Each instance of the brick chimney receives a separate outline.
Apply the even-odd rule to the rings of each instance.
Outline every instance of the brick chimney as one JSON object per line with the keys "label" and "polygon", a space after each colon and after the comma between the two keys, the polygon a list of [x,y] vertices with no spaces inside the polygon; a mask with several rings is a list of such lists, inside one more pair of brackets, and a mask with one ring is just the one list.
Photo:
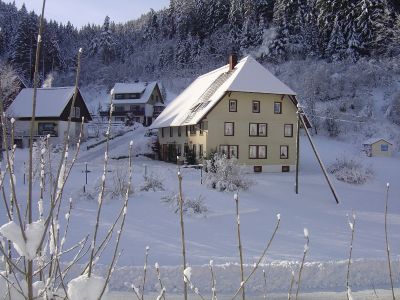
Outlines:
{"label": "brick chimney", "polygon": [[237,54],[235,53],[231,53],[229,56],[229,71],[232,71],[235,67],[237,63]]}

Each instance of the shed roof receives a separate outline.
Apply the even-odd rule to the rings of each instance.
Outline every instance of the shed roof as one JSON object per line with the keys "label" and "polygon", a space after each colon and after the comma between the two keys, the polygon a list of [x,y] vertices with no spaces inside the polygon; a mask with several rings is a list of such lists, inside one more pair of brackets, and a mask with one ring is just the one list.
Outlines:
{"label": "shed roof", "polygon": [[383,138],[371,138],[363,142],[363,145],[371,145],[376,143],[382,140],[383,141],[391,145],[393,145],[392,143],[387,140]]}
{"label": "shed roof", "polygon": [[229,64],[200,76],[194,81],[177,97],[173,100],[153,123],[151,127],[155,128],[190,125],[196,124],[214,107],[226,92],[246,92],[272,94],[287,95],[295,96],[297,94],[287,86],[253,58],[251,56],[247,56],[240,61],[231,72],[229,69]]}

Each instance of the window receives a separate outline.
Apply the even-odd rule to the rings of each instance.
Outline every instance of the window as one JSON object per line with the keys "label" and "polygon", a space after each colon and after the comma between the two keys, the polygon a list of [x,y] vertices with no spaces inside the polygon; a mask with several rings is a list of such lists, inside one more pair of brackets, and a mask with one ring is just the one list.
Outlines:
{"label": "window", "polygon": [[39,124],[38,122],[38,134],[41,135],[46,135],[50,134],[52,136],[57,136],[57,127],[56,129],[57,124],[55,123],[44,123],[40,122]]}
{"label": "window", "polygon": [[189,128],[191,136],[192,135],[196,135],[196,129],[195,125],[190,125]]}
{"label": "window", "polygon": [[234,122],[225,122],[224,125],[224,135],[227,136],[234,136]]}
{"label": "window", "polygon": [[177,156],[181,156],[182,152],[181,153],[182,147],[179,143],[176,147]]}
{"label": "window", "polygon": [[282,102],[274,102],[274,114],[281,114],[282,112]]}
{"label": "window", "polygon": [[219,150],[220,148],[220,154],[228,156],[229,146],[225,145],[220,145]]}
{"label": "window", "polygon": [[283,159],[288,159],[289,157],[289,146],[285,145],[281,145],[283,146],[280,146],[280,158]]}
{"label": "window", "polygon": [[124,95],[122,94],[115,94],[115,97],[113,98],[118,99],[123,99],[124,97]]}
{"label": "window", "polygon": [[170,127],[170,137],[173,137],[173,127]]}
{"label": "window", "polygon": [[203,150],[203,144],[200,144],[199,147],[199,157],[202,158],[203,158],[204,155]]}
{"label": "window", "polygon": [[267,124],[265,123],[249,123],[249,136],[262,136],[266,137],[267,135]]}
{"label": "window", "polygon": [[265,145],[250,145],[249,148],[249,158],[252,159],[266,159],[267,157],[267,146]]}
{"label": "window", "polygon": [[115,105],[114,108],[115,112],[123,112],[124,110],[124,106],[120,105]]}
{"label": "window", "polygon": [[186,156],[187,155],[189,151],[189,147],[187,143],[185,143],[184,146],[184,156]]}
{"label": "window", "polygon": [[188,126],[185,126],[186,137],[187,135],[188,137]]}
{"label": "window", "polygon": [[202,122],[200,122],[199,133],[201,135],[203,135],[204,125],[204,123]]}
{"label": "window", "polygon": [[383,152],[387,152],[389,147],[388,148],[388,144],[381,144],[381,151]]}
{"label": "window", "polygon": [[220,144],[219,149],[220,154],[224,154],[229,159],[234,158],[232,157],[238,158],[238,145],[221,145]]}
{"label": "window", "polygon": [[252,112],[255,113],[260,113],[260,101],[252,101]]}
{"label": "window", "polygon": [[284,127],[284,137],[293,137],[293,124],[285,124]]}
{"label": "window", "polygon": [[196,144],[193,144],[192,147],[192,149],[194,157],[198,158],[197,157],[197,149]]}
{"label": "window", "polygon": [[115,122],[125,122],[125,117],[115,117]]}
{"label": "window", "polygon": [[80,116],[80,107],[73,107],[72,113],[72,117],[79,118]]}
{"label": "window", "polygon": [[181,127],[178,127],[178,137],[181,137]]}
{"label": "window", "polygon": [[229,102],[229,112],[237,112],[237,100],[230,99]]}
{"label": "window", "polygon": [[161,136],[164,137],[165,135],[165,131],[164,133],[165,128],[161,128]]}

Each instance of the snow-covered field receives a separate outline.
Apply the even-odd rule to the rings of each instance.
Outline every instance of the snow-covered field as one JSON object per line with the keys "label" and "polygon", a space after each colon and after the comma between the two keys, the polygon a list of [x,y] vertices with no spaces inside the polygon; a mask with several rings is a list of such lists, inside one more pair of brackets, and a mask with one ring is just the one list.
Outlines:
{"label": "snow-covered field", "polygon": [[[363,185],[353,185],[333,180],[341,201],[340,205],[336,204],[307,142],[303,136],[301,149],[300,195],[294,193],[295,173],[257,174],[247,174],[255,183],[250,189],[239,193],[243,250],[248,272],[263,250],[273,231],[276,221],[276,214],[281,213],[281,225],[262,268],[267,272],[267,289],[269,293],[285,293],[289,287],[291,270],[297,271],[303,252],[304,239],[303,228],[308,228],[310,235],[310,248],[302,282],[302,290],[340,292],[345,290],[346,268],[351,234],[347,215],[354,211],[357,216],[353,254],[354,261],[350,279],[353,290],[371,290],[375,288],[389,288],[389,278],[387,273],[384,228],[384,216],[386,183],[390,181],[389,204],[389,237],[393,262],[395,285],[399,288],[400,278],[400,186],[398,182],[400,159],[397,154],[392,158],[366,158],[360,151],[360,146],[349,140],[334,140],[323,137],[314,137],[323,160],[328,164],[340,156],[357,157],[365,164],[371,165],[375,177]],[[156,261],[161,265],[161,276],[169,293],[180,293],[182,286],[179,265],[181,261],[179,216],[174,213],[174,209],[161,198],[178,192],[177,166],[139,156],[134,158],[134,169],[133,184],[135,191],[130,200],[125,228],[121,245],[123,252],[111,283],[111,290],[128,290],[131,284],[140,285],[143,271],[145,247],[150,246],[148,281],[145,290],[155,292],[159,289],[153,266]],[[185,230],[188,262],[193,268],[192,282],[206,295],[210,290],[210,274],[207,265],[211,258],[216,265],[217,289],[221,294],[230,294],[239,287],[238,249],[237,251],[235,204],[232,193],[216,192],[201,184],[200,170],[182,167],[184,197],[192,199],[202,198],[208,210],[204,215],[185,215]],[[64,197],[73,199],[72,223],[67,244],[72,245],[87,234],[92,234],[97,206],[95,187],[99,183],[104,155],[104,145],[88,150],[84,148],[67,184]],[[141,129],[110,141],[110,158],[126,157],[130,139],[134,141],[135,154],[148,151],[148,139],[143,137],[145,131]],[[121,206],[122,199],[109,197],[104,206],[100,225],[101,235],[106,234]],[[143,182],[145,170],[162,180],[166,191],[148,192],[138,191]],[[27,186],[23,184],[23,164],[27,154],[27,150],[18,150],[15,167],[20,199],[26,195]],[[123,176],[127,165],[127,159],[110,159],[110,171],[107,178],[110,188],[116,178]],[[250,295],[262,297],[264,288],[261,268],[250,281],[248,289]],[[100,263],[106,266],[112,255],[111,249],[104,253]],[[88,186],[83,194],[85,161],[88,165]],[[6,222],[3,210],[0,217],[2,224]],[[364,292],[358,299],[369,299]],[[99,264],[97,272],[102,273],[103,267]],[[336,299],[334,294],[329,294],[326,298]]]}

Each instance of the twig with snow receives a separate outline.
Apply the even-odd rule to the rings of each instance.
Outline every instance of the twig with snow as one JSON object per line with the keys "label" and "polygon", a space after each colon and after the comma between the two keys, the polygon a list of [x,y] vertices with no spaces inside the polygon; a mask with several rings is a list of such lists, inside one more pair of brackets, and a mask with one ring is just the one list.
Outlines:
{"label": "twig with snow", "polygon": [[213,260],[210,260],[209,265],[211,276],[211,286],[212,296],[211,300],[217,300],[216,283],[216,281],[214,271],[214,264]]}
{"label": "twig with snow", "polygon": [[195,287],[193,283],[191,281],[191,271],[192,271],[191,267],[187,267],[186,269],[185,267],[183,274],[184,282],[187,283],[192,291],[203,300],[205,300],[206,299],[202,296],[197,287]]}
{"label": "twig with snow", "polygon": [[298,297],[300,289],[301,281],[301,277],[304,266],[306,255],[309,249],[309,232],[307,228],[304,228],[304,236],[306,240],[306,244],[304,246],[303,256],[299,271],[297,283],[296,300],[298,299]]}
{"label": "twig with snow", "polygon": [[97,212],[96,221],[91,248],[90,260],[89,261],[88,277],[90,277],[92,272],[92,266],[94,258],[95,249],[100,219],[100,216],[102,208],[104,196],[106,177],[107,170],[109,157],[109,144],[111,132],[111,125],[113,106],[112,97],[110,97],[110,112],[107,130],[106,135],[106,139],[104,156],[103,171],[100,190],[98,198],[98,207]]}
{"label": "twig with snow", "polygon": [[351,290],[350,289],[350,282],[349,284],[350,276],[350,268],[352,261],[352,255],[354,236],[356,220],[356,216],[354,212],[353,211],[352,218],[351,220],[349,216],[349,218],[348,223],[351,230],[351,239],[350,246],[348,263],[347,268],[346,285],[347,295],[347,299],[350,300],[351,295],[350,294]]}
{"label": "twig with snow", "polygon": [[292,269],[291,274],[291,278],[290,285],[288,293],[288,300],[290,300],[292,295],[293,286],[294,286],[295,277],[295,273]]}
{"label": "twig with snow", "polygon": [[[184,229],[183,208],[183,202],[182,181],[182,176],[180,171],[178,171],[179,192],[179,202],[180,218],[181,238],[182,248],[183,266],[183,270],[186,270],[186,259],[185,240]],[[186,280],[183,280],[184,286],[184,300],[187,300],[187,284]]]}
{"label": "twig with snow", "polygon": [[[236,205],[236,213],[237,225],[237,229],[238,247],[240,260],[240,264],[241,280],[240,287],[238,291],[240,292],[240,289],[242,292],[242,300],[245,300],[245,293],[244,282],[245,284],[244,276],[243,257],[242,245],[241,243],[240,224],[239,204],[239,198],[237,193],[234,194],[234,198]],[[238,292],[234,295],[233,299],[235,298]]]}
{"label": "twig with snow", "polygon": [[386,248],[388,263],[388,267],[390,280],[392,295],[393,300],[395,300],[394,288],[393,281],[391,264],[390,253],[390,249],[388,237],[387,219],[388,213],[388,209],[389,191],[390,185],[391,184],[387,183],[386,193],[385,210],[385,217],[384,221],[385,227],[385,236]]}
{"label": "twig with snow", "polygon": [[[129,196],[131,188],[132,174],[132,151],[133,141],[131,141],[129,145],[129,180],[128,185],[125,196],[125,201],[123,207],[123,215],[120,227],[118,231],[116,242],[113,255],[110,266],[108,270],[104,286],[103,287],[100,295],[100,299],[102,297],[105,291],[110,279],[112,273],[115,267],[116,262],[118,258],[117,254],[119,247],[120,241],[124,227],[125,223],[128,205],[129,200]],[[147,265],[147,260],[148,250],[146,247],[146,263]],[[143,293],[144,291],[144,286],[143,288]],[[142,292],[142,296],[143,298],[143,294]]]}
{"label": "twig with snow", "polygon": [[149,246],[146,246],[145,259],[145,261],[143,269],[143,280],[142,287],[141,300],[144,300],[144,295],[145,287],[147,272],[148,257],[150,248]]}
{"label": "twig with snow", "polygon": [[160,285],[160,293],[157,299],[157,300],[161,300],[161,297],[165,300],[165,296],[166,290],[161,280],[160,267],[158,263],[156,261],[155,266],[156,272],[157,274],[157,278]]}
{"label": "twig with snow", "polygon": [[264,269],[262,270],[263,274],[263,278],[264,288],[264,293],[263,298],[266,299],[267,297],[267,284],[266,273]]}
{"label": "twig with snow", "polygon": [[[257,262],[252,270],[245,280],[242,282],[241,286],[237,291],[232,299],[235,299],[238,294],[239,294],[240,290],[244,289],[244,287],[245,285],[258,268],[261,262],[265,256],[272,243],[279,228],[281,218],[280,214],[277,214],[277,222],[274,229],[273,233],[265,248],[263,252],[259,258]],[[265,271],[264,274],[265,276]]]}

